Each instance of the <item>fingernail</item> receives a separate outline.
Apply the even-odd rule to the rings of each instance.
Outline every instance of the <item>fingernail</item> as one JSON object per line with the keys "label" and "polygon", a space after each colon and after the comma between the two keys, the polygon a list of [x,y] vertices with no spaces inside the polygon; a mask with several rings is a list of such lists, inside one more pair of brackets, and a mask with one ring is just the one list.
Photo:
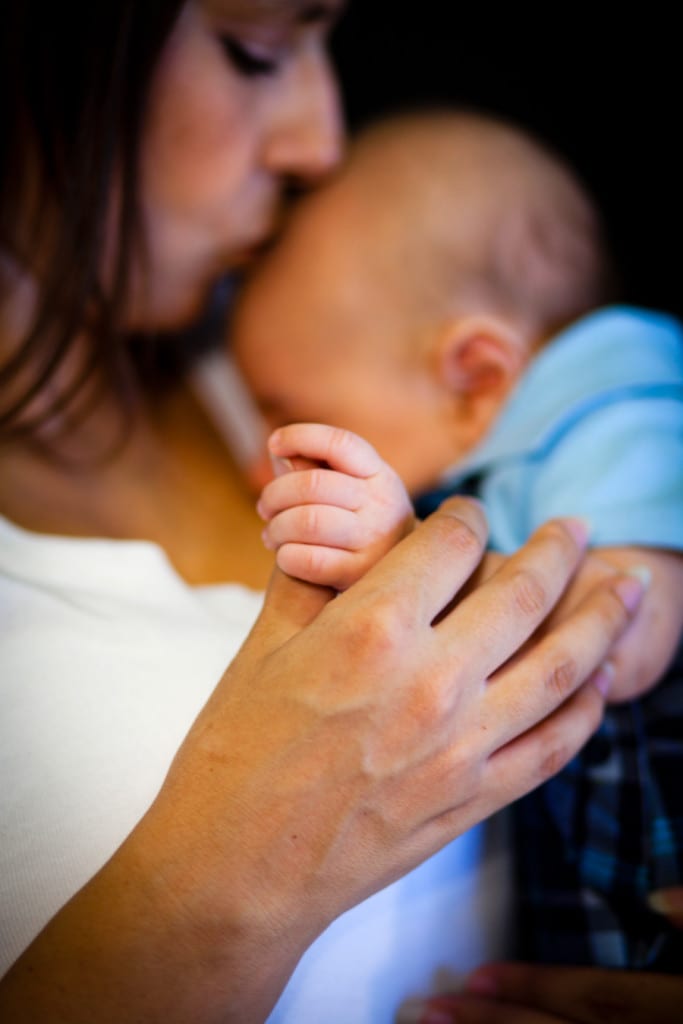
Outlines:
{"label": "fingernail", "polygon": [[476,971],[465,981],[464,988],[465,993],[491,997],[496,995],[498,991],[498,984],[493,976],[485,971]]}
{"label": "fingernail", "polygon": [[256,511],[260,518],[266,521],[267,517],[264,511],[264,507],[260,498],[256,505]]}
{"label": "fingernail", "polygon": [[648,895],[647,901],[650,908],[656,912],[665,915],[678,914],[683,913],[683,889],[675,890],[660,890],[652,892]]}
{"label": "fingernail", "polygon": [[271,540],[268,533],[267,529],[261,532],[261,537],[262,541],[267,550],[271,551],[275,550],[275,544]]}
{"label": "fingernail", "polygon": [[586,547],[592,530],[592,525],[587,519],[580,517],[571,517],[564,521],[567,528],[580,547]]}
{"label": "fingernail", "polygon": [[629,568],[627,571],[629,575],[639,580],[645,590],[649,587],[652,580],[652,573],[648,566],[643,565],[639,565]]}
{"label": "fingernail", "polygon": [[614,588],[619,597],[626,608],[630,612],[634,612],[639,605],[644,595],[646,589],[646,585],[638,574],[630,570],[627,577],[623,577],[614,584]]}
{"label": "fingernail", "polygon": [[611,688],[615,673],[615,665],[610,661],[606,661],[601,664],[592,677],[592,682],[604,698],[606,698]]}
{"label": "fingernail", "polygon": [[274,474],[277,478],[287,473],[290,472],[295,468],[289,458],[270,455],[270,459]]}

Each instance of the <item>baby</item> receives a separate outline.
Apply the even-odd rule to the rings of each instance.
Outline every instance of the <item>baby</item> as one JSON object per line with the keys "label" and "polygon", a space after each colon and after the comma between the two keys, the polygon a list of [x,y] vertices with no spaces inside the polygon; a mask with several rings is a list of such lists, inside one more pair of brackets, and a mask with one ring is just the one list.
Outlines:
{"label": "baby", "polygon": [[285,572],[343,590],[412,527],[414,512],[405,488],[425,511],[448,493],[467,491],[484,500],[490,524],[490,546],[502,554],[512,552],[548,517],[571,514],[589,519],[600,561],[618,567],[642,563],[654,577],[638,628],[622,643],[605,721],[596,737],[558,777],[516,805],[524,954],[537,959],[678,971],[683,953],[680,936],[648,907],[648,894],[683,880],[683,801],[676,781],[683,747],[683,676],[679,665],[653,690],[672,660],[683,625],[683,349],[680,328],[671,318],[628,308],[609,308],[612,276],[595,211],[570,171],[532,139],[508,125],[474,114],[439,112],[397,117],[365,130],[336,178],[299,203],[282,239],[246,286],[232,325],[233,354],[274,433],[268,444],[278,475],[263,490],[258,507],[267,524],[263,537]]}

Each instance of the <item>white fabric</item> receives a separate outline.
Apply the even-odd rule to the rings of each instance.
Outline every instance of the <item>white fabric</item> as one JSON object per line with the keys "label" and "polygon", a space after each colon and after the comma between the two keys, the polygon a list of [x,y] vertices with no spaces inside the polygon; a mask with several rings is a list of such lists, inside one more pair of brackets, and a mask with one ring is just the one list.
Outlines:
{"label": "white fabric", "polygon": [[[26,532],[0,518],[0,976],[54,913],[106,862],[155,798],[177,748],[250,627],[260,607],[261,596],[241,586],[189,587],[175,572],[161,550],[151,543],[50,537]],[[487,856],[485,871],[477,870],[485,830],[473,830],[409,876],[342,917],[307,953],[271,1018],[278,1024],[304,1024],[323,1020],[375,1024],[390,1020],[402,997],[434,987],[437,972],[465,970],[487,956],[500,954],[507,900],[507,860],[500,848]]]}

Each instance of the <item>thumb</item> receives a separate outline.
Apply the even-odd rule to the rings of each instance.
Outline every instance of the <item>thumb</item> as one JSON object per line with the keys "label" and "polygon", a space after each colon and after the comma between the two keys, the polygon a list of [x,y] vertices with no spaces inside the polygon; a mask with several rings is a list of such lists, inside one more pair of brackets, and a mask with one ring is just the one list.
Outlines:
{"label": "thumb", "polygon": [[270,464],[272,473],[275,477],[279,477],[289,472],[300,471],[317,468],[326,464],[323,462],[298,455],[287,457],[281,456],[277,456],[270,454]]}
{"label": "thumb", "polygon": [[271,576],[265,596],[263,607],[248,640],[260,644],[262,653],[280,646],[313,621],[328,603],[332,600],[336,593],[333,589],[309,583],[289,576],[276,566]]}

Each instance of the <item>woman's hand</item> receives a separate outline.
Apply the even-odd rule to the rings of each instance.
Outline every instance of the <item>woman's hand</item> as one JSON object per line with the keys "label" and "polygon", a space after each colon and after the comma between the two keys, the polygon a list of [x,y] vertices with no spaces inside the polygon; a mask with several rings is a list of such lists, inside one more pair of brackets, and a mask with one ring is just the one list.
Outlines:
{"label": "woman's hand", "polygon": [[332,592],[275,574],[260,620],[188,734],[151,809],[108,864],[49,924],[2,983],[0,1017],[13,1021],[119,1022],[126,1020],[175,1024],[263,1020],[306,947],[339,913],[411,869],[457,835],[561,769],[597,727],[604,707],[599,667],[638,606],[643,587],[636,578],[613,575],[538,642],[510,661],[548,614],[580,562],[585,541],[579,524],[559,521],[545,526],[487,582],[456,604],[455,597],[480,560],[487,536],[483,513],[474,502],[453,498],[392,550],[352,588],[332,600]]}
{"label": "woman's hand", "polygon": [[411,1024],[680,1024],[683,1004],[683,977],[618,970],[509,964],[491,964],[472,975],[462,995],[436,997],[426,1003],[409,1007],[402,1019]]}
{"label": "woman's hand", "polygon": [[[632,546],[593,549],[588,552],[552,613],[543,623],[541,632],[546,631],[564,619],[596,586],[609,580],[614,574],[636,566],[650,581],[638,615],[617,643],[610,655],[613,678],[608,698],[610,703],[618,703],[636,698],[651,689],[665,673],[676,653],[683,628],[683,602],[679,599],[683,589],[683,557],[680,553]],[[507,556],[494,552],[488,552],[468,585],[476,585],[488,578],[505,562]]]}
{"label": "woman's hand", "polygon": [[554,613],[558,621],[598,583],[613,574],[635,566],[649,579],[647,591],[636,619],[624,633],[611,655],[614,677],[609,696],[609,703],[619,703],[637,698],[653,688],[665,673],[676,653],[683,631],[683,556],[677,552],[631,546],[598,548],[590,551]]}

